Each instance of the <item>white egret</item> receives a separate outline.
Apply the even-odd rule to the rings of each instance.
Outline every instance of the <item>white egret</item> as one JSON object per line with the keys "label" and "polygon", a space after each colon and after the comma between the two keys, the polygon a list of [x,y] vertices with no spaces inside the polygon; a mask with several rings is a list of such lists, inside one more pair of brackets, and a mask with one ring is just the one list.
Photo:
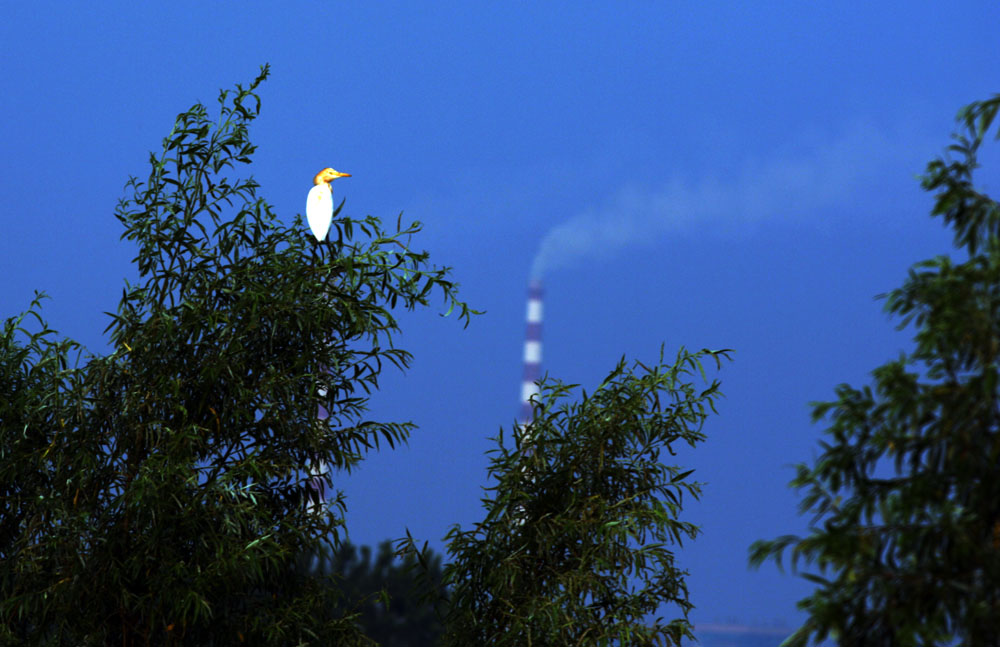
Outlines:
{"label": "white egret", "polygon": [[314,235],[318,241],[324,240],[332,223],[333,207],[332,189],[331,184],[333,180],[344,177],[350,177],[351,173],[343,173],[330,168],[325,168],[314,177],[314,187],[308,192],[306,211],[307,220]]}

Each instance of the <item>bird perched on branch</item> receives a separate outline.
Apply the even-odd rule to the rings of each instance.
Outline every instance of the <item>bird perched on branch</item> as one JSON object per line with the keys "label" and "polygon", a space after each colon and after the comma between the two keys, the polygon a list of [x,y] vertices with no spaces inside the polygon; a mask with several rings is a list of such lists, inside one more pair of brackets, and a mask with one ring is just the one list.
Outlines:
{"label": "bird perched on branch", "polygon": [[351,174],[337,171],[332,168],[325,168],[314,177],[314,186],[309,192],[307,199],[306,214],[308,223],[314,235],[318,241],[324,240],[329,230],[332,221],[333,207],[332,189],[331,184],[333,180],[344,177],[350,177]]}

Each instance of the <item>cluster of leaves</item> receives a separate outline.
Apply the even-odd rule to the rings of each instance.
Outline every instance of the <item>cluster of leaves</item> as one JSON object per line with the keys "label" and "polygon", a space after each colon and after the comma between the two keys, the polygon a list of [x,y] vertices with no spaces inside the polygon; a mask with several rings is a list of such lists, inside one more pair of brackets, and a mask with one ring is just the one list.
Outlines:
{"label": "cluster of leaves", "polygon": [[144,183],[133,178],[116,212],[127,239],[137,244],[138,283],[126,286],[109,326],[110,355],[90,356],[43,324],[37,299],[26,314],[6,320],[0,340],[0,535],[0,639],[13,644],[297,644],[311,640],[350,645],[363,639],[350,617],[324,617],[320,611],[336,603],[337,591],[293,568],[298,555],[316,552],[324,538],[336,538],[342,519],[343,498],[335,496],[323,514],[311,514],[304,505],[311,463],[349,470],[371,448],[404,442],[411,425],[365,420],[366,402],[386,361],[404,367],[411,356],[393,345],[393,307],[422,307],[436,288],[467,324],[471,312],[459,299],[446,270],[428,266],[426,253],[412,252],[408,240],[420,224],[385,232],[376,218],[356,220],[337,214],[328,241],[317,244],[297,217],[290,228],[277,219],[252,178],[233,179],[254,153],[247,128],[261,108],[255,90],[267,75],[266,67],[249,87],[221,93],[216,120],[200,104],[179,115]]}
{"label": "cluster of leaves", "polygon": [[[679,519],[684,495],[698,497],[700,485],[688,479],[692,471],[664,464],[660,457],[680,443],[694,445],[704,439],[701,428],[719,394],[717,381],[700,390],[689,380],[695,372],[702,372],[701,359],[707,356],[719,364],[729,350],[692,352],[681,350],[674,365],[664,363],[662,353],[658,365],[628,367],[623,359],[594,393],[568,405],[575,386],[545,381],[530,426],[516,430],[512,447],[500,431],[489,469],[492,495],[484,500],[486,519],[470,530],[452,529],[447,538],[451,563],[445,567],[445,581],[449,588],[449,608],[446,618],[445,645],[679,645],[683,637],[692,638],[687,616],[691,606],[683,576],[670,547],[698,534],[697,526]],[[682,617],[668,623],[647,621],[665,602],[677,608]]]}
{"label": "cluster of leaves", "polygon": [[774,557],[780,565],[783,552],[790,547],[793,568],[801,561],[819,566],[819,573],[803,573],[818,589],[798,605],[810,615],[804,626],[786,642],[790,645],[804,645],[833,635],[841,644],[890,646],[963,644],[1000,645],[1000,393],[997,388],[1000,356],[1000,205],[972,185],[978,154],[1000,108],[1000,96],[968,106],[958,115],[962,130],[948,150],[958,158],[930,162],[922,186],[937,193],[933,213],[954,229],[956,246],[964,249],[966,260],[957,263],[944,255],[915,265],[903,286],[887,295],[886,310],[901,319],[900,327],[916,326],[915,351],[874,370],[874,387],[838,386],[836,401],[814,405],[814,418],[830,420],[821,454],[812,466],[800,465],[792,485],[805,490],[801,511],[814,515],[810,535],[757,542],[751,548],[752,565]]}

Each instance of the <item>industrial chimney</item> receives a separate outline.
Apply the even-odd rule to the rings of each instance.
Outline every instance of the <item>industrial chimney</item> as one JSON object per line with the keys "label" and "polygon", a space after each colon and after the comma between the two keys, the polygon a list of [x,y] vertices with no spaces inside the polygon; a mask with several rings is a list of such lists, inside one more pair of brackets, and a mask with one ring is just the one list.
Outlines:
{"label": "industrial chimney", "polygon": [[533,415],[533,409],[530,398],[540,392],[535,382],[541,377],[542,345],[542,296],[543,292],[541,282],[534,278],[529,284],[526,319],[527,325],[523,359],[524,366],[521,390],[520,410],[518,417],[519,426],[523,428],[532,422]]}

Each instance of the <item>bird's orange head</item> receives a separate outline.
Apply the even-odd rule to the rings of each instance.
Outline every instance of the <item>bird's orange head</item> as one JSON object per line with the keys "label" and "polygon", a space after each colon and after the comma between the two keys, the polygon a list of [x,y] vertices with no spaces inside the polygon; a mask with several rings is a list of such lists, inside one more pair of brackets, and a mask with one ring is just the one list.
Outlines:
{"label": "bird's orange head", "polygon": [[329,167],[320,171],[314,178],[314,184],[319,185],[323,183],[329,183],[336,179],[344,177],[350,177],[351,173],[343,173]]}

